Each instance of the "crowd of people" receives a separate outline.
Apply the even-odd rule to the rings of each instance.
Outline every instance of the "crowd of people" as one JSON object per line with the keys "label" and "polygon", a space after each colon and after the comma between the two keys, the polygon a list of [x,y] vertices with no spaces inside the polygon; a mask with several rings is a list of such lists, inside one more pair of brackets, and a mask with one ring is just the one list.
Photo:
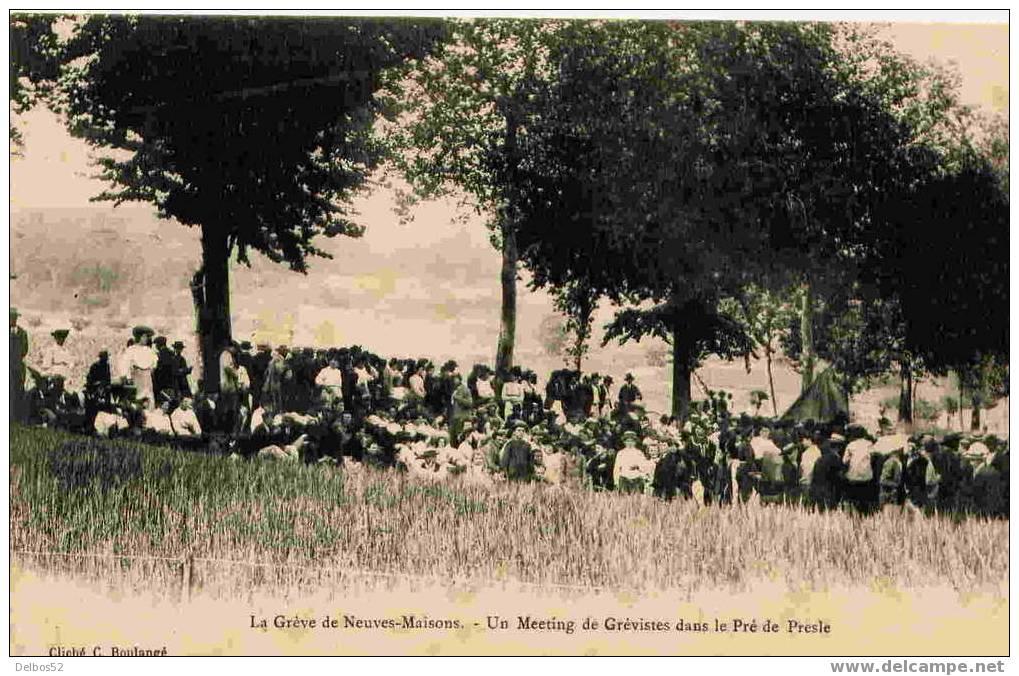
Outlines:
{"label": "crowd of people", "polygon": [[101,350],[79,387],[65,345],[69,330],[57,330],[38,364],[27,364],[28,338],[11,311],[11,419],[106,437],[128,437],[211,450],[235,459],[268,458],[291,461],[395,467],[428,481],[456,475],[473,482],[539,481],[595,490],[646,493],[668,500],[679,498],[722,504],[758,499],[763,504],[792,503],[823,511],[843,507],[865,514],[880,510],[942,511],[1005,517],[1008,511],[1008,443],[993,436],[875,436],[846,420],[785,422],[732,414],[725,394],[695,403],[690,418],[682,425],[670,417],[648,414],[632,373],[614,394],[612,377],[566,370],[554,371],[541,389],[535,372],[517,367],[502,375],[479,363],[464,374],[452,359],[437,367],[429,359],[386,359],[359,347],[318,349],[232,342],[219,356],[219,386],[215,392],[196,379],[183,354],[184,346],[139,325],[113,364],[108,351]]}

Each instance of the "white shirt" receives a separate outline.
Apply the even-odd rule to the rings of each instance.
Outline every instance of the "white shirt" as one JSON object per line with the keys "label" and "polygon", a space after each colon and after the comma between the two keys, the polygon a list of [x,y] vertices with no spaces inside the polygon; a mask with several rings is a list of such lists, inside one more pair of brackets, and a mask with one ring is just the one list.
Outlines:
{"label": "white shirt", "polygon": [[145,429],[154,431],[162,434],[171,435],[173,432],[171,425],[170,417],[165,412],[159,409],[145,411],[144,424]]}
{"label": "white shirt", "polygon": [[410,377],[409,382],[411,390],[420,398],[424,398],[426,393],[425,390],[424,378],[416,373]]}
{"label": "white shirt", "polygon": [[502,395],[503,400],[510,402],[522,402],[524,394],[523,389],[519,382],[506,382],[503,386]]}
{"label": "white shirt", "polygon": [[342,373],[339,369],[328,366],[320,371],[316,377],[315,384],[320,387],[338,390],[342,395]]}
{"label": "white shirt", "polygon": [[66,347],[54,343],[44,347],[39,361],[40,373],[51,376],[63,376],[66,390],[79,390],[75,381],[74,360],[70,350]]}
{"label": "white shirt", "polygon": [[848,444],[845,453],[847,467],[846,478],[851,481],[858,482],[869,482],[873,477],[873,472],[871,462],[872,443],[865,439],[856,439]]}
{"label": "white shirt", "polygon": [[479,399],[484,400],[489,400],[494,398],[494,391],[490,379],[478,379],[476,383],[476,387]]}
{"label": "white shirt", "polygon": [[129,425],[127,420],[123,416],[103,411],[97,413],[94,423],[94,429],[101,437],[109,437],[113,431],[120,431],[128,429]]}
{"label": "white shirt", "polygon": [[636,447],[627,446],[618,452],[615,459],[613,471],[614,481],[618,483],[621,478],[630,480],[640,478],[650,479],[654,472],[654,464]]}
{"label": "white shirt", "polygon": [[245,367],[236,364],[234,357],[230,351],[224,350],[220,356],[220,386],[222,390],[231,391],[246,391],[250,389],[250,379]]}
{"label": "white shirt", "polygon": [[815,445],[811,444],[803,453],[800,460],[800,478],[801,484],[807,485],[811,483],[814,466],[821,455],[820,449]]}
{"label": "white shirt", "polygon": [[196,437],[201,436],[202,430],[199,422],[194,410],[178,407],[172,413],[170,417],[175,434],[180,437]]}
{"label": "white shirt", "polygon": [[139,344],[135,344],[128,347],[122,355],[118,364],[119,370],[119,375],[134,380],[138,372],[150,370],[154,369],[157,362],[157,356],[155,351],[149,346]]}

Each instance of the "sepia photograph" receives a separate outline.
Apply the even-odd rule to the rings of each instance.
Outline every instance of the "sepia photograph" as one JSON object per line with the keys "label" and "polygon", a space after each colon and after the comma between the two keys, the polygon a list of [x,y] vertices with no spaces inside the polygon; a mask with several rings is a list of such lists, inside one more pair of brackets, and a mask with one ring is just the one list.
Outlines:
{"label": "sepia photograph", "polygon": [[1009,647],[1009,11],[948,21],[905,10],[893,18],[604,13],[156,12],[10,11],[9,234],[9,652],[22,666],[80,657],[231,656],[826,656],[831,671],[958,671],[954,656],[970,671],[1001,672]]}

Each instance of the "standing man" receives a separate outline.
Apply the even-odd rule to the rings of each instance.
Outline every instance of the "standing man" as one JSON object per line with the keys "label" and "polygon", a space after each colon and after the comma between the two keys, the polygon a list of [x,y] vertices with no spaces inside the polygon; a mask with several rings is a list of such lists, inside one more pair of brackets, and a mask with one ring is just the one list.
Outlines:
{"label": "standing man", "polygon": [[579,407],[585,419],[590,417],[596,400],[596,396],[593,384],[589,375],[584,375],[577,389],[576,395],[578,400]]}
{"label": "standing man", "polygon": [[452,446],[458,446],[461,442],[465,426],[469,423],[473,414],[473,397],[460,373],[452,374],[453,391],[451,397],[449,425]]}
{"label": "standing man", "polygon": [[508,420],[512,418],[518,419],[522,413],[523,402],[524,398],[524,391],[522,386],[518,380],[518,374],[511,370],[502,388],[501,397],[504,403],[504,417]]}
{"label": "standing man", "polygon": [[811,490],[814,468],[821,455],[819,444],[820,440],[817,434],[812,433],[810,429],[804,428],[800,434],[800,444],[804,447],[799,460],[799,488],[801,503],[805,506],[811,505]]}
{"label": "standing man", "polygon": [[27,418],[27,404],[25,394],[26,365],[24,360],[29,350],[29,343],[26,331],[16,324],[20,313],[14,308],[10,308],[10,361],[9,365],[10,375],[10,421],[25,422]]}
{"label": "standing man", "polygon": [[165,336],[157,336],[153,341],[156,354],[156,364],[152,376],[154,393],[158,400],[161,408],[165,397],[164,393],[169,392],[171,396],[176,394],[176,387],[174,375],[175,359],[173,354],[167,346],[167,340]]}
{"label": "standing man", "polygon": [[262,405],[262,395],[269,365],[272,360],[272,352],[269,343],[259,343],[256,347],[256,352],[251,358],[251,363],[249,371],[249,376],[251,383],[252,411]]}
{"label": "standing man", "polygon": [[501,449],[499,457],[499,466],[509,480],[522,481],[530,481],[534,476],[535,471],[534,454],[532,447],[525,437],[526,425],[523,421],[517,420],[512,424],[513,430],[512,436]]}
{"label": "standing man", "polygon": [[426,374],[426,367],[424,363],[418,363],[415,371],[408,380],[409,385],[408,398],[408,402],[411,406],[412,412],[416,413],[422,409],[425,403],[427,397]]}
{"label": "standing man", "polygon": [[625,384],[620,388],[619,395],[619,406],[622,414],[630,413],[636,401],[642,401],[642,395],[639,389],[635,384],[635,378],[632,373],[627,373],[625,377]]}
{"label": "standing man", "polygon": [[[610,375],[606,375],[602,379],[600,387],[600,399],[602,407],[607,407],[610,410],[603,412],[607,414],[611,413],[611,395],[610,388],[614,381]],[[599,411],[600,415],[603,414],[601,408]]]}
{"label": "standing man", "polygon": [[284,400],[286,391],[293,377],[293,373],[287,360],[288,349],[287,345],[278,345],[267,369],[262,394],[260,398],[262,407],[273,414],[284,412]]}
{"label": "standing man", "polygon": [[478,372],[476,383],[477,405],[479,408],[486,407],[495,400],[495,393],[491,379],[491,372],[488,368],[483,366]]}
{"label": "standing man", "polygon": [[593,409],[596,413],[597,417],[601,417],[604,406],[604,393],[602,387],[600,374],[594,373],[591,377],[591,384],[593,396]]}
{"label": "standing man", "polygon": [[343,374],[339,367],[339,360],[334,358],[317,374],[314,381],[319,390],[319,402],[324,408],[341,414],[344,409]]}
{"label": "standing man", "polygon": [[880,507],[883,511],[894,510],[902,504],[903,459],[905,450],[904,445],[890,451],[882,466],[879,481],[879,501]]}
{"label": "standing man", "polygon": [[844,442],[843,438],[834,436],[822,445],[822,453],[815,463],[813,469],[810,493],[811,501],[821,512],[837,508],[841,500],[841,486],[845,467],[841,460]]}
{"label": "standing man", "polygon": [[86,415],[90,424],[100,410],[104,410],[111,402],[111,385],[112,381],[109,360],[109,353],[106,349],[98,353],[98,359],[90,367],[86,378],[85,389]]}
{"label": "standing man", "polygon": [[252,398],[252,379],[251,375],[253,364],[253,355],[251,351],[254,347],[250,341],[241,341],[237,347],[235,354],[235,362],[238,367],[243,369],[248,382],[245,388],[245,402],[249,409],[253,411]]}
{"label": "standing man", "polygon": [[246,370],[237,363],[237,344],[232,344],[223,349],[220,355],[220,390],[217,410],[222,426],[221,431],[234,433],[243,427],[246,410],[246,397],[250,384]]}
{"label": "standing man", "polygon": [[189,375],[192,370],[183,354],[184,343],[178,340],[173,343],[172,366],[172,388],[176,393],[179,399],[189,398],[193,396],[191,385],[189,381]]}

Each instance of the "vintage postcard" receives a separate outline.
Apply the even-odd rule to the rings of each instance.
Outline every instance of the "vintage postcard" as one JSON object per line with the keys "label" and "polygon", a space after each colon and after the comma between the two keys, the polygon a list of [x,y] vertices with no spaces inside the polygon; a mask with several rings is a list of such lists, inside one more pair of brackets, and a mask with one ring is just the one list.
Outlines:
{"label": "vintage postcard", "polygon": [[974,21],[765,19],[707,16],[388,16],[30,12],[11,12],[9,470],[10,654],[35,665],[77,656],[537,655],[842,656],[832,670],[938,671],[938,656],[969,657],[968,670],[1000,671],[1009,650],[1009,15],[978,13]]}

